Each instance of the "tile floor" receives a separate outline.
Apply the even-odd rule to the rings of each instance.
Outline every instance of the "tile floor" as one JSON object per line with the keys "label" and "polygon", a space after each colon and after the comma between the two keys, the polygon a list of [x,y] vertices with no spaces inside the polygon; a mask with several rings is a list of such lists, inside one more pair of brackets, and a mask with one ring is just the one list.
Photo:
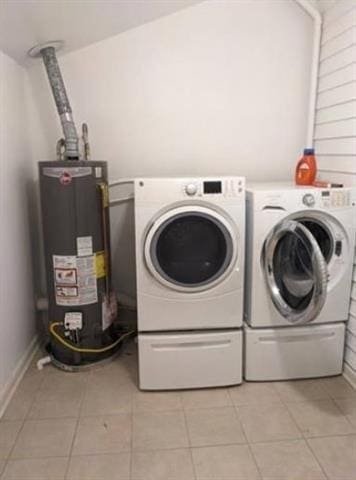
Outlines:
{"label": "tile floor", "polygon": [[137,390],[137,370],[135,346],[131,342],[116,361],[95,370],[75,374],[65,373],[48,366],[42,372],[36,371],[35,361],[26,374],[0,423],[0,480],[315,480],[356,480],[356,391],[341,377],[317,380],[265,383],[247,383],[237,387],[194,391],[147,393]]}

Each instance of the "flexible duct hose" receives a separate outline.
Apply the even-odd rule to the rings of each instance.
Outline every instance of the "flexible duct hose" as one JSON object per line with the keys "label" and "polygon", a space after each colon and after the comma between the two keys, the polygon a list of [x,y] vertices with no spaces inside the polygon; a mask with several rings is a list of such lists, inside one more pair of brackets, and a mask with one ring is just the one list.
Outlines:
{"label": "flexible duct hose", "polygon": [[48,76],[49,81],[56,105],[60,118],[65,140],[65,146],[66,158],[69,160],[79,160],[79,149],[77,133],[72,114],[72,112],[61,73],[58,63],[54,47],[49,46],[40,50]]}

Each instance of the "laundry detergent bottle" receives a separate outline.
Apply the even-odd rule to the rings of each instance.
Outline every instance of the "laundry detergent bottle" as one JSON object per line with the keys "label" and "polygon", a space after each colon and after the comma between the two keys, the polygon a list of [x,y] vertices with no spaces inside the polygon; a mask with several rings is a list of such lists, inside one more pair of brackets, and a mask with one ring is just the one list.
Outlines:
{"label": "laundry detergent bottle", "polygon": [[312,185],[315,180],[317,171],[316,159],[314,153],[314,149],[304,149],[303,157],[299,160],[296,168],[295,177],[295,183],[298,185]]}

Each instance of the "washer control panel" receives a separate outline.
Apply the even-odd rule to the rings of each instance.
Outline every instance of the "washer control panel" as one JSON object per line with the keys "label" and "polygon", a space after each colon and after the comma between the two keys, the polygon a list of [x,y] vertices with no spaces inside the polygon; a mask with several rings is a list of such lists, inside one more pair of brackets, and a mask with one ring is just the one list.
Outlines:
{"label": "washer control panel", "polygon": [[319,208],[343,208],[351,206],[351,193],[349,189],[319,189],[312,192],[303,193],[300,198],[301,202],[305,207],[312,208],[314,207]]}
{"label": "washer control panel", "polygon": [[331,190],[321,190],[321,206],[325,208],[329,208],[346,207],[350,206],[351,202],[351,197],[349,189],[344,191],[342,190],[335,190],[329,189]]}
{"label": "washer control panel", "polygon": [[243,194],[244,190],[244,179],[240,178],[230,178],[228,179],[219,180],[212,179],[193,181],[195,180],[189,181],[183,184],[183,192],[186,196],[191,197],[205,197],[214,198],[223,196],[224,197],[235,197]]}
{"label": "washer control panel", "polygon": [[309,207],[313,207],[315,204],[315,199],[314,195],[310,194],[305,194],[303,197],[302,202],[303,200],[303,204]]}

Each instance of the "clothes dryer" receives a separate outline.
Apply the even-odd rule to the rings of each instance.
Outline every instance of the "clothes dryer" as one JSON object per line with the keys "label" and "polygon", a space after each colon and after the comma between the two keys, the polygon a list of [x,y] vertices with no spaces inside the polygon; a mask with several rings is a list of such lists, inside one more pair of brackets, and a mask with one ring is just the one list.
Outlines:
{"label": "clothes dryer", "polygon": [[144,178],[135,180],[135,211],[139,362],[140,382],[141,389],[166,389],[214,386],[240,383],[242,375],[242,330],[244,273],[245,215],[245,183],[243,177],[221,177],[217,178]]}

